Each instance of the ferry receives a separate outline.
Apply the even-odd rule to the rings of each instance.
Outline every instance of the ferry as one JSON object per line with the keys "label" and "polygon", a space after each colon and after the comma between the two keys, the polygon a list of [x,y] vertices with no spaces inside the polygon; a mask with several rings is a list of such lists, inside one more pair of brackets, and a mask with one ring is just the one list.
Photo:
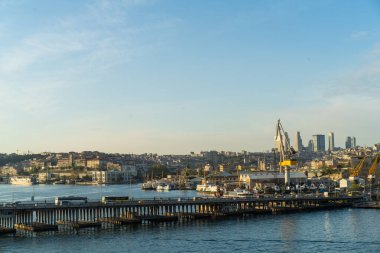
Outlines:
{"label": "ferry", "polygon": [[228,191],[225,195],[224,193],[224,197],[231,197],[229,198],[233,197],[233,198],[237,197],[241,198],[252,197],[255,195],[253,193],[247,190],[242,189],[238,188],[237,188],[232,191]]}
{"label": "ferry", "polygon": [[35,182],[31,177],[25,176],[14,176],[10,178],[10,184],[17,185],[31,185],[35,184]]}
{"label": "ferry", "polygon": [[206,193],[217,193],[219,191],[219,187],[216,185],[211,184],[207,183],[206,184],[202,184],[198,185],[197,184],[196,191]]}

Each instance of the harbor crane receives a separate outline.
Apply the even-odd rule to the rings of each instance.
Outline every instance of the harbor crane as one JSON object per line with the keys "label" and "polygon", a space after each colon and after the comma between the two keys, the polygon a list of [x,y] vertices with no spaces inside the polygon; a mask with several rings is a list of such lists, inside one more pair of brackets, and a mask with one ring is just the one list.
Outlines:
{"label": "harbor crane", "polygon": [[276,141],[276,145],[279,150],[280,158],[279,167],[280,165],[280,171],[284,171],[283,170],[284,167],[285,177],[285,185],[289,187],[290,181],[290,169],[295,166],[297,165],[297,161],[292,157],[296,154],[296,151],[290,146],[289,139],[283,128],[283,127],[279,119],[277,123],[275,141]]}
{"label": "harbor crane", "polygon": [[352,181],[357,180],[363,169],[366,163],[367,157],[368,156],[364,156],[360,161],[354,168],[350,169],[349,173],[350,173],[349,179]]}
{"label": "harbor crane", "polygon": [[373,161],[370,168],[369,169],[368,176],[368,180],[370,180],[370,181],[375,179],[376,175],[376,171],[378,164],[380,161],[380,154],[377,154],[373,160]]}

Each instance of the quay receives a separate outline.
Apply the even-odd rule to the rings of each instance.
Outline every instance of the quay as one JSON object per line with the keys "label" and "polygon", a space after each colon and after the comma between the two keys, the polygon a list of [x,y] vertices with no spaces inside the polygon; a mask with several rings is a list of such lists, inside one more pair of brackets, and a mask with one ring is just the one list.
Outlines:
{"label": "quay", "polygon": [[208,198],[196,197],[192,198],[140,199],[130,199],[126,201],[105,203],[100,201],[81,203],[66,203],[62,204],[41,202],[25,203],[20,202],[0,204],[0,234],[13,233],[17,230],[24,230],[36,232],[43,231],[57,230],[59,224],[61,228],[69,227],[77,229],[88,227],[101,227],[103,223],[118,225],[134,224],[144,222],[148,223],[161,222],[173,222],[183,220],[191,220],[213,218],[222,218],[228,216],[257,215],[319,210],[324,209],[332,209],[357,206],[364,199],[360,196],[326,197],[305,196],[296,198],[290,197],[242,198]]}

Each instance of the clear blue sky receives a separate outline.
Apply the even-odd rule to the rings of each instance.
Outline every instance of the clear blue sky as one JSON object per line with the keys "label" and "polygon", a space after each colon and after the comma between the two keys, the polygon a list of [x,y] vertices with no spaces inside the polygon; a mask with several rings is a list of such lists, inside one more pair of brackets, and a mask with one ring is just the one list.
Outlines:
{"label": "clear blue sky", "polygon": [[276,120],[280,117],[293,142],[296,130],[300,131],[305,144],[313,134],[335,132],[337,146],[343,146],[346,135],[355,136],[359,145],[370,145],[379,142],[380,74],[380,5],[378,1],[242,1],[200,0],[182,1],[166,0],[52,1],[48,0],[16,1],[0,0],[0,152],[31,151],[69,151],[96,150],[108,152],[133,153],[153,152],[182,154],[200,150],[265,151],[272,147]]}

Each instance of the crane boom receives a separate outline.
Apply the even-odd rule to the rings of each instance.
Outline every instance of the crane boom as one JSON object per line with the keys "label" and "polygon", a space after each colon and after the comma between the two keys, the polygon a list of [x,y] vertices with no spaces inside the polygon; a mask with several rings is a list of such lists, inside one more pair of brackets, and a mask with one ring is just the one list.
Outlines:
{"label": "crane boom", "polygon": [[285,168],[285,184],[288,185],[290,180],[290,171],[289,173],[290,166],[293,166],[297,164],[297,162],[293,157],[293,155],[297,152],[290,145],[289,140],[286,135],[282,125],[279,118],[277,123],[275,140],[278,142],[280,156],[280,160],[279,165],[280,165],[280,169]]}
{"label": "crane boom", "polygon": [[351,169],[350,172],[350,177],[354,177],[354,178],[359,176],[365,164],[367,158],[365,155],[360,161],[355,167],[356,168]]}
{"label": "crane boom", "polygon": [[375,177],[377,166],[380,161],[380,154],[377,154],[374,159],[369,170],[368,174],[368,178],[370,179],[374,179]]}

